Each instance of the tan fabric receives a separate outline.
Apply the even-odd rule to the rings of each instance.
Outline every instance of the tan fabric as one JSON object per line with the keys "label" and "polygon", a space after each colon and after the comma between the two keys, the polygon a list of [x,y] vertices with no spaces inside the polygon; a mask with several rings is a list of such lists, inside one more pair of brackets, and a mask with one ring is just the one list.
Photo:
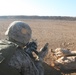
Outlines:
{"label": "tan fabric", "polygon": [[76,70],[76,51],[72,51],[67,49],[58,48],[54,50],[53,53],[52,57],[56,58],[54,59],[54,63],[56,67],[62,70]]}

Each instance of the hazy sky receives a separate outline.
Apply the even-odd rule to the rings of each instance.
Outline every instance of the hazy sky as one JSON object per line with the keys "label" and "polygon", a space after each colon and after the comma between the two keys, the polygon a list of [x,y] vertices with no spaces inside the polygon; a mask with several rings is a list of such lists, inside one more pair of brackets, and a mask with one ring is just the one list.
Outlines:
{"label": "hazy sky", "polygon": [[47,16],[75,16],[76,18],[76,0],[0,0],[0,15],[32,15]]}

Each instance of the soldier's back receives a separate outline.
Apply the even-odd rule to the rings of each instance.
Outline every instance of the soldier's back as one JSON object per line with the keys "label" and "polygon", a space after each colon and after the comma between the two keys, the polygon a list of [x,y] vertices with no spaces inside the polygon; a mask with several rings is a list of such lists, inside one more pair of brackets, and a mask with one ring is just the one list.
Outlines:
{"label": "soldier's back", "polygon": [[12,57],[16,50],[16,45],[15,44],[10,42],[11,41],[4,40],[0,40],[0,75],[20,75],[18,71],[14,68],[9,66],[8,63],[9,62],[11,57]]}

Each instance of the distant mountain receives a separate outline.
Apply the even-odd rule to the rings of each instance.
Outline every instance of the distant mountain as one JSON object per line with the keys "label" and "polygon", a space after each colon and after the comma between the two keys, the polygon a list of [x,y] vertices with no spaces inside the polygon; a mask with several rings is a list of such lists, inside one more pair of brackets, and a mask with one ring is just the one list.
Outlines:
{"label": "distant mountain", "polygon": [[42,19],[55,20],[68,20],[75,21],[76,19],[76,17],[71,17],[67,16],[69,17],[65,16],[0,16],[0,19]]}

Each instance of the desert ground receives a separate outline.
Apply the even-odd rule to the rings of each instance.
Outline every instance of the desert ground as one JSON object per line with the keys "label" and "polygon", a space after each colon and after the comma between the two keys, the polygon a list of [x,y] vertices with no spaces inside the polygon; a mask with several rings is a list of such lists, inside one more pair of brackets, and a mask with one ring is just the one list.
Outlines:
{"label": "desert ground", "polygon": [[[32,37],[33,39],[37,39],[38,45],[38,50],[46,44],[44,43],[47,43],[48,41],[49,45],[49,50],[48,54],[45,58],[44,61],[45,63],[43,64],[45,68],[45,75],[62,75],[61,73],[56,70],[52,67],[51,68],[50,62],[51,64],[51,58],[50,53],[51,55],[51,49],[55,49],[59,47],[68,49],[72,50],[76,50],[76,21],[72,21],[60,20],[50,20],[36,19],[20,19],[22,20],[18,19],[20,20],[16,19],[3,19],[5,20],[0,20],[0,39],[5,39],[6,37],[4,34],[7,29],[7,28],[11,22],[16,21],[23,21],[28,24],[29,24],[32,29]],[[72,75],[76,75],[75,73],[72,73]]]}

